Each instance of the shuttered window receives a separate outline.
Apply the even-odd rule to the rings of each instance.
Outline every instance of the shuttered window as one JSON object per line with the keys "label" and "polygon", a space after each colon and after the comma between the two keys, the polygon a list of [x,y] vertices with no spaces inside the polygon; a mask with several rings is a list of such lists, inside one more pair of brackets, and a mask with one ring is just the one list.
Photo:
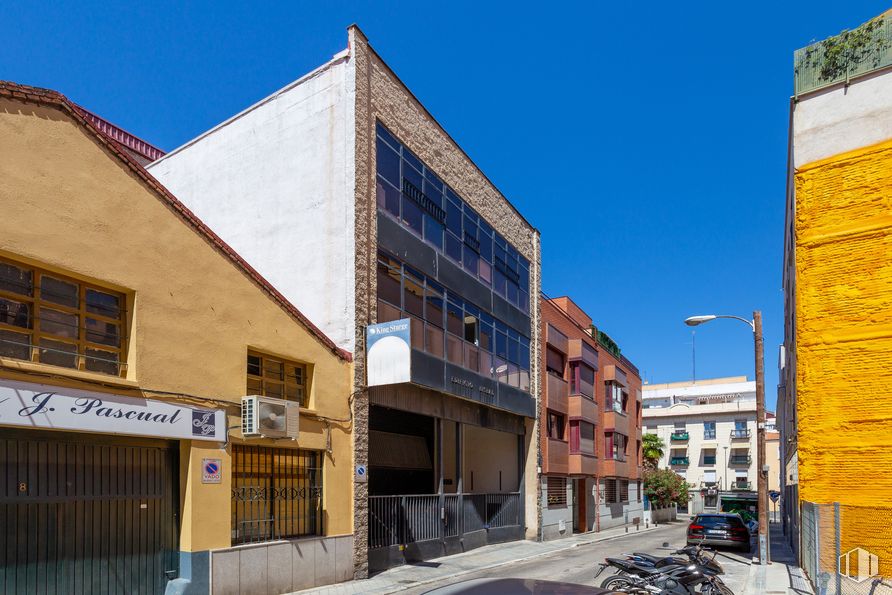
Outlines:
{"label": "shuttered window", "polygon": [[618,502],[617,483],[617,479],[604,479],[605,491],[605,503],[609,504],[613,504]]}

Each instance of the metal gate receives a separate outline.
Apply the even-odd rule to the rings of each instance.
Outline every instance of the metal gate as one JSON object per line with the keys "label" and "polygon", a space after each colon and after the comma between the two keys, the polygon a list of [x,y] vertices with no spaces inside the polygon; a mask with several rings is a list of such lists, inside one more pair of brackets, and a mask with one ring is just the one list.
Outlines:
{"label": "metal gate", "polygon": [[76,593],[163,593],[168,579],[176,577],[178,570],[177,476],[176,451],[170,448],[139,443],[126,444],[106,442],[98,436],[88,442],[80,438],[60,439],[4,429],[0,450],[0,592],[61,594]]}

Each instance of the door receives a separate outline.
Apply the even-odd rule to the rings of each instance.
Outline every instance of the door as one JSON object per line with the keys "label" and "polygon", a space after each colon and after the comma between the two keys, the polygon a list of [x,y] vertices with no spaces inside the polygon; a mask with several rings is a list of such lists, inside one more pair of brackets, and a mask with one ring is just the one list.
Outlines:
{"label": "door", "polygon": [[177,469],[176,452],[163,443],[154,446],[141,443],[124,444],[98,436],[86,440],[80,437],[56,438],[57,434],[4,431],[0,444],[0,533],[5,539],[0,541],[0,592],[61,594],[74,593],[163,593],[168,580],[178,575]]}
{"label": "door", "polygon": [[574,480],[575,484],[574,491],[574,532],[583,532],[587,531],[586,509],[586,504],[587,496],[585,487],[587,481],[583,478]]}

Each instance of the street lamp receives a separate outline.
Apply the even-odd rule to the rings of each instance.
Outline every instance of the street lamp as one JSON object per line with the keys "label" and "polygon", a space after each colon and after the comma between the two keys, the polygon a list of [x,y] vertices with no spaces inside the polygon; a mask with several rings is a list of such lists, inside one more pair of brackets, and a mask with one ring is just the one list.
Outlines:
{"label": "street lamp", "polygon": [[759,564],[768,564],[768,495],[767,474],[765,470],[765,416],[764,371],[763,366],[764,352],[761,311],[753,311],[752,320],[737,316],[729,315],[701,315],[688,317],[684,322],[689,326],[697,326],[719,318],[728,318],[738,320],[750,326],[754,336],[757,414],[758,517],[759,547]]}

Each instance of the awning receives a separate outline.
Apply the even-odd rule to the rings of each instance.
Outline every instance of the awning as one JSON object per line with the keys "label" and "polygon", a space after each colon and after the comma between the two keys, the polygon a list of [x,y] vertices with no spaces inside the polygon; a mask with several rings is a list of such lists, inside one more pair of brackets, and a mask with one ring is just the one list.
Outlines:
{"label": "awning", "polygon": [[404,469],[411,470],[427,470],[432,469],[432,464],[426,441],[422,436],[407,435],[371,430],[369,434],[369,467]]}

